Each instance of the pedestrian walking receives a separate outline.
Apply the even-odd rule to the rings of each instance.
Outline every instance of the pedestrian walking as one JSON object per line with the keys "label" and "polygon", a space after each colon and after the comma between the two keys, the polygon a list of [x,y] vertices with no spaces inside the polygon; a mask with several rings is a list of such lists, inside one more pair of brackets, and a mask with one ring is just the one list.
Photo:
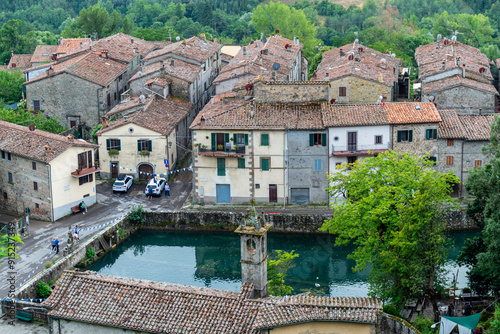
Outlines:
{"label": "pedestrian walking", "polygon": [[165,185],[165,196],[170,197],[170,187],[168,183]]}
{"label": "pedestrian walking", "polygon": [[75,240],[79,241],[79,232],[78,227],[79,226],[75,225],[74,236]]}
{"label": "pedestrian walking", "polygon": [[59,241],[57,237],[55,239],[56,253],[57,255],[59,252]]}
{"label": "pedestrian walking", "polygon": [[50,251],[55,251],[56,249],[55,237],[53,237],[51,241],[52,250]]}
{"label": "pedestrian walking", "polygon": [[148,196],[147,194],[148,200],[150,200],[152,199],[153,192],[151,187],[148,187]]}
{"label": "pedestrian walking", "polygon": [[83,200],[81,203],[81,209],[84,215],[85,215],[85,214],[87,211],[87,207],[85,203],[84,202]]}

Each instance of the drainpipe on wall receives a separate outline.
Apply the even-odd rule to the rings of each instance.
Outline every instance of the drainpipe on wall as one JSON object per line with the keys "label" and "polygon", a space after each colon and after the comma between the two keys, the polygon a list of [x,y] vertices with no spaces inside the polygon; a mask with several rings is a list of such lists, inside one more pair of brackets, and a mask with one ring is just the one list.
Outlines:
{"label": "drainpipe on wall", "polygon": [[105,87],[101,87],[96,90],[97,103],[97,109],[98,119],[97,124],[101,124],[100,107],[99,96],[99,92]]}
{"label": "drainpipe on wall", "polygon": [[[171,158],[170,157],[169,153],[169,149],[168,144],[169,140],[168,137],[169,137],[167,134],[166,139],[166,151],[167,159]],[[170,165],[174,162],[169,160],[169,166],[167,170],[167,178],[165,179],[169,180],[168,179],[169,174],[168,173],[170,169]]]}
{"label": "drainpipe on wall", "polygon": [[54,204],[52,192],[51,175],[51,168],[50,164],[47,164],[48,174],[48,184],[50,191],[50,200],[51,216],[51,220],[53,223],[54,219]]}
{"label": "drainpipe on wall", "polygon": [[463,166],[464,148],[465,138],[462,142],[461,149],[461,169],[460,182],[461,180],[460,192],[459,197],[462,198],[463,196],[463,170],[464,170]]}
{"label": "drainpipe on wall", "polygon": [[283,139],[283,159],[284,157],[283,163],[284,175],[283,173],[284,193],[283,203],[284,207],[283,207],[284,209],[286,205],[286,201],[288,193],[287,188],[288,190],[288,172],[287,174],[288,169],[287,148],[287,135],[289,130],[287,129],[285,132]]}

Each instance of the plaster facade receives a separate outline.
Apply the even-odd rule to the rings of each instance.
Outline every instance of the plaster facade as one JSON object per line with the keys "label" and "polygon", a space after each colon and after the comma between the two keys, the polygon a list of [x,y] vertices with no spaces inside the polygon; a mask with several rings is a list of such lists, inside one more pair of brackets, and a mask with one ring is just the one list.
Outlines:
{"label": "plaster facade", "polygon": [[[312,321],[309,322],[286,326],[273,328],[271,333],[275,334],[337,334],[375,334],[376,326],[375,324],[359,323],[335,321]],[[267,331],[262,331],[263,333],[267,333]]]}
{"label": "plaster facade", "polygon": [[460,86],[447,89],[441,91],[431,92],[423,94],[422,101],[428,101],[432,94],[434,94],[436,106],[440,109],[454,109],[460,114],[474,113],[477,114],[481,108],[482,113],[492,113],[496,111],[495,105],[496,97],[493,93],[489,93],[484,91],[463,86]]}
{"label": "plaster facade", "polygon": [[328,146],[316,145],[310,146],[310,135],[327,135],[326,131],[322,130],[312,131],[288,131],[286,135],[287,141],[287,191],[288,203],[293,204],[328,203],[328,195],[325,190],[328,186],[327,176],[328,170]]}
{"label": "plaster facade", "polygon": [[[367,80],[354,76],[346,76],[330,81],[330,91],[331,98],[335,98],[337,103],[356,104],[376,103],[380,96],[384,96],[384,101],[388,102],[393,101],[393,87],[390,87],[379,82]],[[346,96],[340,96],[340,87],[345,87]]]}
{"label": "plaster facade", "polygon": [[215,85],[215,94],[217,95],[229,92],[233,90],[233,89],[236,85],[240,85],[249,81],[255,77],[254,75],[248,74],[243,74],[245,75],[238,76],[234,76],[233,78],[226,80],[218,82]]}
{"label": "plaster facade", "polygon": [[[101,175],[105,178],[111,178],[111,164],[118,165],[119,169],[119,173],[133,175],[137,180],[139,177],[139,166],[144,165],[151,166],[154,174],[163,174],[167,171],[164,165],[164,159],[169,159],[169,170],[172,170],[177,160],[176,128],[167,136],[162,135],[159,133],[132,123],[128,123],[119,127],[102,133],[98,135],[99,149],[99,155],[102,168]],[[120,149],[116,155],[109,155],[106,143],[108,139],[120,139]],[[138,148],[138,140],[151,140],[151,150],[148,155],[142,155]]]}

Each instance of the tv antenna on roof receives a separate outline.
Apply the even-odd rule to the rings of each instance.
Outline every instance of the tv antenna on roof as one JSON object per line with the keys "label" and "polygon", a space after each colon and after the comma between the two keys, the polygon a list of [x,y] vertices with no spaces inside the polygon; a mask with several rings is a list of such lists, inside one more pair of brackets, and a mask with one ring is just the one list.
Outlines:
{"label": "tv antenna on roof", "polygon": [[274,63],[272,67],[274,71],[275,70],[276,71],[280,69],[280,64],[276,62],[277,63]]}

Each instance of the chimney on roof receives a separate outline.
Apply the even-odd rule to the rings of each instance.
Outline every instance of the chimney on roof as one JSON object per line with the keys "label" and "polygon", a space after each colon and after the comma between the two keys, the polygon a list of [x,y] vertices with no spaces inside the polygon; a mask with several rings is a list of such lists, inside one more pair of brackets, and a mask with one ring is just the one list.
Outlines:
{"label": "chimney on roof", "polygon": [[14,51],[12,49],[11,51],[11,57],[15,56],[14,55]]}
{"label": "chimney on roof", "polygon": [[74,140],[74,136],[72,135],[67,135],[67,138],[69,142],[72,142]]}
{"label": "chimney on roof", "polygon": [[268,55],[269,51],[268,47],[267,49],[266,47],[263,51],[265,51],[263,53],[264,55]]}
{"label": "chimney on roof", "polygon": [[57,53],[52,53],[51,60],[53,61],[57,60]]}
{"label": "chimney on roof", "polygon": [[243,55],[246,55],[247,54],[247,50],[246,46],[243,46],[242,51]]}
{"label": "chimney on roof", "polygon": [[252,119],[254,116],[254,107],[253,102],[250,106],[250,115]]}
{"label": "chimney on roof", "polygon": [[201,39],[206,40],[206,34],[205,33],[201,33],[200,36]]}
{"label": "chimney on roof", "polygon": [[341,57],[343,57],[345,54],[342,49],[339,50],[340,56]]}
{"label": "chimney on roof", "polygon": [[271,76],[272,80],[276,80],[276,71],[272,71],[272,72]]}
{"label": "chimney on roof", "polygon": [[104,50],[101,52],[101,56],[106,59],[108,59],[108,50]]}
{"label": "chimney on roof", "polygon": [[329,72],[326,72],[325,76],[328,77],[329,77]]}
{"label": "chimney on roof", "polygon": [[52,67],[51,65],[47,70],[46,73],[47,71],[47,76],[49,76],[53,74],[54,72],[53,68]]}
{"label": "chimney on roof", "polygon": [[299,39],[297,36],[296,43],[297,47],[299,44]]}
{"label": "chimney on roof", "polygon": [[130,40],[131,44],[134,44],[134,40],[132,39]]}
{"label": "chimney on roof", "polygon": [[445,70],[446,64],[444,60],[442,63],[442,70]]}
{"label": "chimney on roof", "polygon": [[215,99],[213,96],[211,99],[211,104],[214,104],[215,100]]}
{"label": "chimney on roof", "polygon": [[58,40],[58,43],[56,44],[61,45],[63,44],[63,37],[60,37]]}

